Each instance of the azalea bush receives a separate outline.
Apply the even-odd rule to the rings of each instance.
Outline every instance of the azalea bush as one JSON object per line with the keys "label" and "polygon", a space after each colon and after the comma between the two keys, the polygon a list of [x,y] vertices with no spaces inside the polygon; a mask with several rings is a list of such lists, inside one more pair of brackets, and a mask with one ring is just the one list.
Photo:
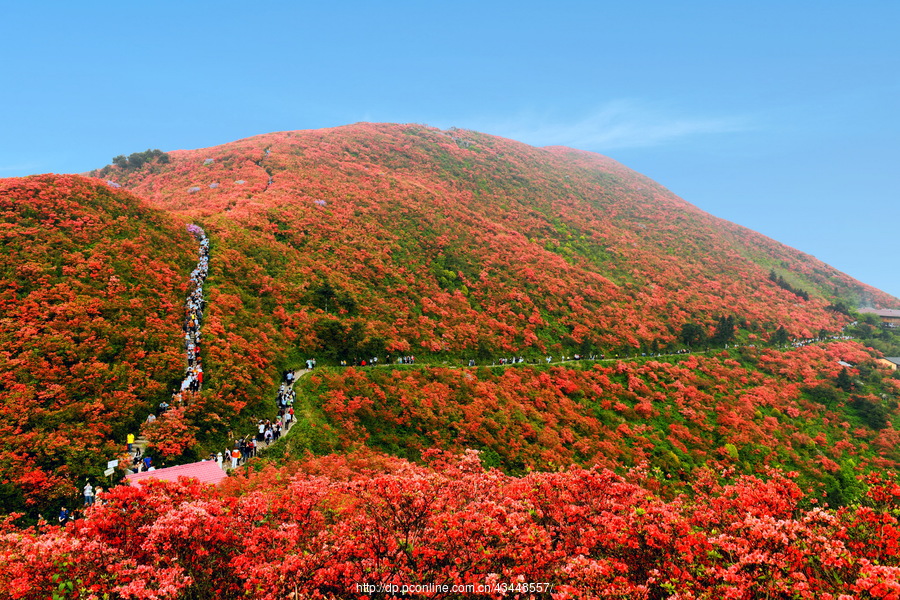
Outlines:
{"label": "azalea bush", "polygon": [[[859,493],[855,477],[866,470],[896,467],[900,462],[897,444],[897,391],[891,379],[870,368],[874,357],[865,347],[849,340],[785,350],[742,348],[716,354],[633,360],[575,361],[561,365],[526,365],[473,369],[427,366],[319,368],[299,382],[298,424],[276,448],[283,455],[347,451],[366,446],[416,460],[432,446],[458,452],[467,447],[480,448],[493,464],[515,474],[531,470],[552,470],[572,464],[599,464],[614,470],[645,463],[652,466],[665,487],[692,486],[696,470],[709,467],[755,474],[771,466],[796,470],[806,491],[815,491],[833,506],[853,501]],[[851,361],[860,367],[850,369],[861,386],[849,393],[836,387],[843,368],[838,361]],[[858,377],[861,370],[870,373],[865,383]],[[871,412],[877,409],[880,420],[873,424]]]}
{"label": "azalea bush", "polygon": [[128,193],[98,181],[75,176],[44,175],[19,179],[0,180],[0,233],[4,259],[0,264],[0,398],[0,503],[6,511],[41,508],[76,494],[76,480],[101,474],[106,462],[123,452],[127,433],[136,433],[139,423],[168,393],[183,367],[179,329],[187,278],[196,247],[181,224]]}
{"label": "azalea bush", "polygon": [[[369,453],[325,457],[283,467],[246,472],[217,488],[184,481],[115,488],[102,494],[102,502],[65,528],[45,524],[21,530],[7,524],[0,535],[0,598],[48,597],[72,582],[78,586],[68,597],[165,599],[184,598],[399,598],[404,585],[490,586],[482,597],[627,598],[889,598],[899,584],[896,546],[891,541],[896,482],[889,478],[872,479],[862,504],[837,511],[808,506],[791,473],[773,471],[761,476],[721,477],[710,471],[699,477],[692,492],[664,500],[644,486],[648,474],[639,467],[624,478],[602,468],[573,468],[514,477],[484,468],[476,452],[455,456],[430,451],[428,467]],[[521,583],[547,583],[549,592],[501,592]],[[415,597],[465,598],[471,593],[449,592]]]}

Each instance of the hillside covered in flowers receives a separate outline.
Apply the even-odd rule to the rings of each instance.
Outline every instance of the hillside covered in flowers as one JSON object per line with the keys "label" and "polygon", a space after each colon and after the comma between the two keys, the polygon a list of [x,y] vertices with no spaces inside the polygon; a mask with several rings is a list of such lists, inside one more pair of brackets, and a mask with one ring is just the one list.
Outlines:
{"label": "hillside covered in flowers", "polygon": [[306,352],[329,352],[347,359],[387,353],[435,354],[456,357],[488,357],[510,352],[524,354],[646,352],[680,346],[679,335],[687,324],[711,330],[720,318],[733,318],[748,339],[766,340],[782,326],[794,337],[813,338],[823,330],[837,332],[847,321],[846,316],[826,308],[835,304],[898,306],[898,301],[810,257],[743,228],[708,215],[644,177],[603,156],[560,148],[536,148],[504,139],[461,130],[442,131],[421,126],[360,124],[335,129],[268,134],[204,150],[170,152],[170,161],[133,171],[109,167],[102,173],[159,206],[200,221],[220,245],[223,290],[232,285],[222,322],[245,326],[258,315],[275,315],[279,337]]}
{"label": "hillside covered in flowers", "polygon": [[188,234],[178,221],[127,193],[79,176],[45,176],[0,180],[0,229],[3,259],[0,263],[0,426],[0,503],[6,511],[20,509],[27,503],[41,503],[74,493],[73,479],[117,454],[126,433],[158,402],[180,370],[179,317],[182,291],[193,252]]}
{"label": "hillside covered in flowers", "polygon": [[[900,377],[877,359],[900,354],[900,336],[857,307],[899,308],[900,301],[776,241],[707,214],[648,179],[603,156],[564,148],[538,148],[474,132],[412,125],[359,124],[335,129],[273,133],[201,150],[135,152],[85,176],[49,175],[0,180],[0,504],[9,517],[0,528],[0,598],[391,598],[401,585],[489,585],[483,597],[626,598],[891,598],[900,592],[896,470],[900,464]],[[120,482],[124,464],[110,480],[101,479],[107,459],[124,458],[126,434],[146,435],[146,453],[161,465],[192,462],[231,447],[280,410],[274,401],[285,372],[299,369],[317,364],[295,384],[294,427],[216,488],[187,483],[112,488],[64,528],[56,525],[55,510],[77,501],[84,481]],[[184,308],[199,247],[193,232],[203,232],[203,314]],[[202,360],[202,387],[170,405],[183,375],[188,360]],[[427,597],[469,597],[449,590]],[[544,582],[541,590],[509,586]]]}
{"label": "hillside covered in flowers", "polygon": [[623,477],[605,469],[572,467],[558,472],[536,472],[518,478],[484,468],[475,452],[456,458],[432,452],[425,466],[372,454],[322,458],[238,475],[218,488],[191,483],[154,482],[140,487],[121,486],[104,494],[104,502],[64,528],[44,523],[23,529],[0,523],[0,598],[77,598],[234,600],[249,597],[271,600],[307,598],[551,598],[558,600],[613,598],[644,599],[717,599],[794,598],[824,600],[891,599],[900,593],[900,532],[895,515],[900,508],[900,487],[894,478],[868,477],[866,495],[856,504],[836,510],[820,507],[794,483],[792,472],[724,479],[709,469],[698,474],[690,493],[664,499],[645,486],[646,473],[636,468]]}
{"label": "hillside covered in flowers", "polygon": [[[651,464],[662,488],[672,490],[690,486],[699,468],[755,474],[774,467],[798,473],[798,483],[832,505],[852,500],[859,490],[855,477],[868,470],[900,468],[900,436],[895,428],[900,381],[878,370],[870,354],[858,342],[835,342],[787,350],[745,348],[708,355],[610,361],[468,369],[431,367],[320,369],[301,381],[300,422],[278,446],[287,457],[308,451],[346,453],[368,447],[415,460],[433,448],[457,452],[478,448],[485,464],[512,472],[553,471],[571,464],[597,465],[614,470]],[[841,389],[839,381],[843,361],[854,360],[851,389]]]}

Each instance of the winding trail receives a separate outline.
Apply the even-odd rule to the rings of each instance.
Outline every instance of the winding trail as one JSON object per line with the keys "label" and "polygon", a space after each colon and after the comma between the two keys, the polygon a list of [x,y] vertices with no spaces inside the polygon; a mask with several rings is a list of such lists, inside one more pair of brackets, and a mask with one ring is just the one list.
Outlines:
{"label": "winding trail", "polygon": [[[292,391],[298,379],[307,375],[312,371],[309,369],[299,369],[293,372],[293,378],[291,382],[286,388]],[[296,413],[294,414],[294,418],[288,422],[284,424],[280,435],[283,436],[290,430],[297,421]],[[257,453],[268,448],[278,440],[274,440],[270,443],[263,440],[262,442],[256,441],[257,446],[256,449]],[[222,466],[228,471],[232,470],[229,462],[225,462]],[[293,401],[292,403],[288,406],[293,406]],[[239,467],[244,465],[238,465]]]}
{"label": "winding trail", "polygon": [[[200,354],[204,304],[203,287],[209,269],[209,239],[202,228],[195,224],[188,224],[187,229],[199,242],[199,256],[197,266],[191,273],[190,278],[193,285],[185,303],[185,319],[183,327],[185,344],[186,370],[180,388],[173,391],[172,403],[176,408],[190,403],[194,395],[200,391],[203,381],[202,358]],[[439,366],[454,368],[474,368],[488,366],[495,368],[575,362],[611,363],[619,360],[626,361],[661,359],[673,356],[719,352],[722,348],[708,348],[704,350],[689,350],[672,353],[656,353],[639,356],[606,357],[602,355],[587,357],[546,357],[546,361],[532,359],[528,361],[515,357],[492,361],[491,365],[484,364],[452,365],[446,362],[440,365],[429,363],[411,363],[422,367]],[[281,424],[280,433],[285,436],[298,420],[299,415],[295,413],[290,421],[285,422],[283,413],[294,405],[294,397],[272,424]],[[137,436],[132,444],[131,461],[142,455],[150,443],[145,437]],[[285,389],[293,392],[296,381],[310,373],[310,369],[294,370],[292,380],[285,379]],[[817,338],[792,342],[788,347],[795,347],[832,339],[848,339],[848,336],[833,336],[821,340]],[[160,418],[164,419],[167,411],[171,408],[167,402],[160,402],[159,413],[148,416],[147,422]],[[269,153],[269,148],[265,148],[265,156],[255,163],[270,175],[266,190],[272,182],[271,169],[262,164]],[[257,441],[254,455],[268,448],[278,440],[268,441]],[[220,465],[227,470],[231,471],[231,462],[227,455],[231,450],[227,447]],[[396,364],[391,362],[373,364],[362,368],[394,368]],[[735,343],[732,348],[741,347]],[[236,441],[251,437],[246,436]]]}
{"label": "winding trail", "polygon": [[274,181],[273,177],[273,173],[270,167],[263,165],[263,163],[270,153],[270,147],[266,147],[264,150],[264,157],[257,161],[254,161],[256,165],[264,169],[268,177],[268,180],[264,188],[261,193],[267,191]]}

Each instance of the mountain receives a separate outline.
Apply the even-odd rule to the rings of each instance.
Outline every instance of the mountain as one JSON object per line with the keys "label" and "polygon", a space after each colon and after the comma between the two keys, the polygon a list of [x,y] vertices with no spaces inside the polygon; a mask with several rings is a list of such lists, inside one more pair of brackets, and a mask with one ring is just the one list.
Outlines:
{"label": "mountain", "polygon": [[898,300],[856,281],[817,260],[746,229],[708,215],[653,182],[602,156],[563,148],[538,148],[469,131],[442,131],[421,126],[361,124],[334,129],[264,135],[213,148],[170,153],[171,162],[129,172],[107,167],[105,175],[164,209],[199,219],[218,237],[227,260],[225,279],[244,278],[252,288],[242,299],[256,311],[289,315],[282,334],[308,351],[336,341],[316,329],[329,320],[346,334],[356,324],[364,341],[341,348],[320,348],[346,358],[387,351],[488,357],[497,353],[625,352],[677,346],[684,325],[695,324],[710,331],[721,317],[734,317],[750,339],[766,340],[782,325],[795,337],[814,337],[820,330],[837,331],[848,319],[825,308],[835,302],[898,307]]}
{"label": "mountain", "polygon": [[[203,224],[212,238],[208,357],[211,396],[232,407],[251,406],[256,398],[274,395],[274,374],[316,355],[324,366],[414,355],[420,367],[325,371],[302,382],[304,418],[287,443],[288,453],[346,451],[364,445],[415,460],[429,448],[479,448],[489,463],[519,472],[576,463],[624,467],[647,461],[689,480],[694,469],[709,464],[752,472],[763,464],[799,470],[807,485],[841,496],[841,460],[898,462],[887,426],[897,406],[881,406],[880,396],[894,397],[897,391],[871,366],[873,357],[856,342],[778,351],[789,339],[875,334],[870,325],[849,332],[850,308],[861,303],[898,307],[897,300],[797,251],[744,228],[706,214],[650,180],[603,156],[559,147],[539,148],[474,132],[409,125],[359,124],[340,128],[263,135],[213,148],[168,153],[168,158],[136,169],[110,166],[94,174],[114,180],[166,212]],[[840,361],[860,366],[856,395],[834,390]],[[574,355],[640,359],[622,363],[572,362],[566,369],[532,364]],[[677,357],[649,361],[642,356],[743,345],[725,356]],[[516,370],[449,370],[474,360],[481,367],[512,356],[525,359]],[[833,451],[824,456],[810,440],[824,440]]]}
{"label": "mountain", "polygon": [[[43,499],[71,492],[71,478],[98,470],[86,458],[107,453],[180,381],[179,317],[194,248],[183,226],[190,221],[203,225],[213,242],[204,330],[205,389],[189,423],[194,457],[229,442],[228,433],[245,418],[268,415],[280,372],[316,355],[323,365],[412,354],[425,364],[488,364],[502,356],[522,356],[530,362],[563,355],[621,357],[739,343],[755,345],[840,332],[850,321],[846,308],[861,303],[897,307],[899,301],[791,248],[702,212],[650,180],[603,156],[564,148],[538,148],[474,132],[409,125],[361,124],[333,129],[269,134],[203,150],[140,153],[140,161],[121,160],[93,173],[100,180],[58,175],[4,180],[5,229],[3,376],[5,394],[6,469],[21,473],[7,480],[9,494]],[[472,433],[457,442],[493,451],[507,467],[534,468],[551,461],[596,460],[600,424],[555,433],[558,445],[586,438],[591,452],[556,452],[530,442],[541,461],[511,452],[509,427],[492,443]],[[367,430],[375,446],[412,458],[442,437],[381,427]],[[346,418],[322,412],[330,396],[353,388],[335,374],[333,391],[313,386],[311,414],[331,428]],[[421,390],[445,377],[422,369]],[[326,437],[315,442],[323,449],[345,447]],[[449,425],[429,415],[427,432]],[[507,409],[521,415],[519,392]],[[527,428],[544,428],[543,418],[531,417]],[[836,376],[821,356],[817,368]],[[722,446],[706,440],[704,454]],[[638,460],[644,454],[614,452]]]}
{"label": "mountain", "polygon": [[316,357],[319,365],[296,383],[296,426],[217,489],[189,482],[109,489],[86,515],[66,528],[0,523],[0,599],[88,593],[111,598],[399,597],[385,585],[549,582],[559,598],[884,597],[900,587],[900,545],[895,525],[900,495],[900,378],[876,359],[900,354],[900,335],[855,306],[900,307],[900,301],[793,249],[700,210],[609,158],[565,148],[538,148],[474,132],[412,125],[359,124],[335,129],[267,134],[203,150],[134,153],[86,176],[46,175],[0,181],[0,307],[0,504],[34,522],[42,511],[72,503],[85,479],[97,483],[108,459],[122,456],[126,433],[149,430],[141,421],[178,386],[184,372],[184,303],[199,248],[186,225],[201,225],[211,241],[202,326],[203,390],[156,423],[146,452],[158,459],[192,462],[254,431],[258,419],[276,417],[275,395],[283,372]]}

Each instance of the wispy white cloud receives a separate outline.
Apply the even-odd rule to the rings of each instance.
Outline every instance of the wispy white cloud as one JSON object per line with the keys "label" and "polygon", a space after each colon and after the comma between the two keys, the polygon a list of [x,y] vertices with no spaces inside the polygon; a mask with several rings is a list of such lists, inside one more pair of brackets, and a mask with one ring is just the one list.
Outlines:
{"label": "wispy white cloud", "polygon": [[0,165],[0,173],[19,172],[30,172],[39,167],[40,165],[36,163],[27,163],[29,164],[5,165]]}
{"label": "wispy white cloud", "polygon": [[752,129],[751,119],[743,116],[719,117],[704,117],[679,114],[674,111],[655,107],[629,100],[617,100],[605,104],[587,115],[569,119],[532,113],[522,113],[509,119],[479,124],[476,129],[538,146],[563,145],[583,149],[600,151],[627,148],[651,147],[675,142],[702,135],[728,134]]}

